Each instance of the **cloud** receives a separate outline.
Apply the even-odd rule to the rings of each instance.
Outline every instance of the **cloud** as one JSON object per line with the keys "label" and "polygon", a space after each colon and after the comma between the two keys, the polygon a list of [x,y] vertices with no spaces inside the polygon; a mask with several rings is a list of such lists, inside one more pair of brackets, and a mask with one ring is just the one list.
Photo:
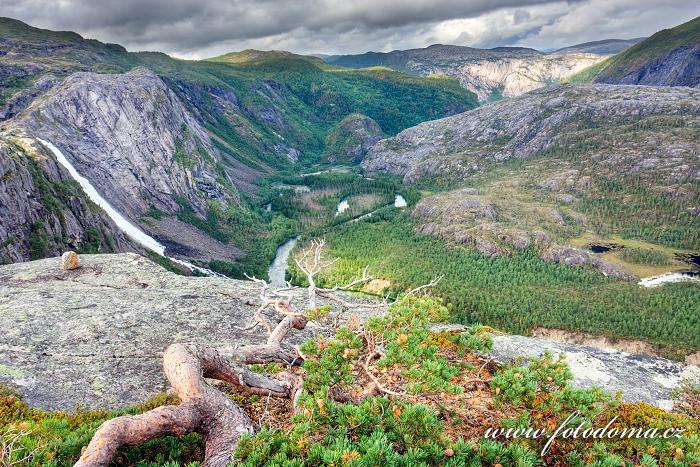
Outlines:
{"label": "cloud", "polygon": [[484,47],[508,45],[524,45],[546,48],[559,47],[585,41],[613,37],[627,38],[648,35],[659,29],[681,23],[700,13],[695,1],[677,0],[662,2],[647,0],[408,0],[385,2],[373,0],[76,0],[4,0],[1,14],[22,20],[38,27],[62,30],[73,30],[87,37],[123,44],[130,50],[157,50],[188,58],[201,58],[244,48],[285,49],[300,53],[356,53],[371,50],[384,51],[401,48],[423,47],[435,42]]}

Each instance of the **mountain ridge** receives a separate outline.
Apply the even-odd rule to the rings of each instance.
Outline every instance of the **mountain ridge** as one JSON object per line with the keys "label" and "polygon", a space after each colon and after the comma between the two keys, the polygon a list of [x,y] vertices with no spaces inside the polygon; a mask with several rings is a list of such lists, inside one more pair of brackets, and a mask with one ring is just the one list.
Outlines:
{"label": "mountain ridge", "polygon": [[672,28],[662,30],[618,54],[581,72],[571,79],[575,82],[592,82],[612,84],[637,84],[671,86],[700,86],[700,16],[687,22]]}

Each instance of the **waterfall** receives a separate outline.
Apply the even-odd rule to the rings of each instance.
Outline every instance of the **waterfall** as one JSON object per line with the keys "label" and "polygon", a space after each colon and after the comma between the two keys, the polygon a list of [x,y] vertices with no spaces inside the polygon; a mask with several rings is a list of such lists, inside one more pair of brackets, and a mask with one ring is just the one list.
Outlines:
{"label": "waterfall", "polygon": [[130,222],[115,209],[102,197],[89,180],[79,174],[75,168],[59,149],[51,143],[40,138],[36,139],[51,151],[62,166],[67,169],[72,178],[77,181],[89,199],[103,209],[121,231],[145,248],[167,258],[176,263],[184,266],[191,270],[210,276],[221,277],[226,277],[209,269],[200,267],[186,261],[166,256],[165,251],[166,247],[134,225]]}

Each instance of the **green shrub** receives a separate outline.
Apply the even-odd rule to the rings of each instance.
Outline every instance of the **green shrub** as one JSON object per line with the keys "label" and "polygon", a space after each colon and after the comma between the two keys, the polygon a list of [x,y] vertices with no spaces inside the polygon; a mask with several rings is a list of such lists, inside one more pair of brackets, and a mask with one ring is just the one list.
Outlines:
{"label": "green shrub", "polygon": [[671,263],[670,257],[666,254],[660,251],[652,249],[634,248],[623,248],[620,255],[623,260],[632,263],[659,266],[667,265]]}

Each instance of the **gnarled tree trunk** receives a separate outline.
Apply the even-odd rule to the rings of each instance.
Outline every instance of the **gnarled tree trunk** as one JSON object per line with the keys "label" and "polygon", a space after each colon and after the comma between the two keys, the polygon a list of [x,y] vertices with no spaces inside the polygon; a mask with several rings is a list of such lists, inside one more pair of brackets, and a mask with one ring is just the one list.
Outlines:
{"label": "gnarled tree trunk", "polygon": [[108,466],[117,450],[124,446],[141,444],[149,440],[169,435],[180,436],[195,432],[201,434],[205,441],[205,454],[204,467],[226,467],[231,461],[232,454],[242,434],[251,434],[255,431],[252,422],[243,409],[206,382],[204,378],[215,379],[229,383],[244,393],[277,397],[292,398],[301,385],[299,379],[293,375],[282,372],[279,379],[251,372],[244,363],[279,361],[287,358],[279,344],[286,333],[292,327],[303,328],[307,320],[298,316],[286,316],[275,329],[265,345],[239,348],[242,363],[232,363],[212,348],[190,344],[172,344],[166,349],[163,360],[165,374],[181,400],[181,404],[176,406],[162,406],[136,416],[127,415],[108,420],[101,425],[75,465],[81,467]]}
{"label": "gnarled tree trunk", "polygon": [[[261,304],[251,321],[251,328],[261,325],[267,329],[268,338],[265,344],[240,347],[233,362],[223,357],[215,349],[193,344],[172,344],[165,351],[163,362],[165,374],[182,402],[176,406],[162,406],[136,416],[122,416],[103,422],[75,465],[79,467],[99,467],[108,466],[116,452],[123,446],[138,445],[155,438],[171,435],[179,436],[191,433],[199,433],[205,439],[205,458],[202,467],[225,467],[230,463],[233,452],[242,435],[254,433],[253,423],[242,408],[206,382],[205,378],[216,379],[231,384],[242,393],[294,399],[301,391],[302,379],[293,373],[282,372],[273,377],[251,372],[246,364],[275,362],[298,366],[303,360],[299,352],[282,349],[281,343],[291,329],[304,329],[307,324],[307,314],[294,311],[289,299],[270,299],[267,295],[268,284],[262,280],[250,278],[263,286],[260,294]],[[322,254],[325,240],[314,241],[297,262],[300,268],[307,276],[310,309],[316,308],[316,297],[320,296],[340,304],[342,311],[352,308],[380,309],[386,306],[386,302],[370,304],[365,303],[356,305],[336,296],[334,292],[349,289],[372,279],[365,270],[362,277],[343,287],[337,286],[332,289],[323,289],[316,286],[314,278],[321,270],[334,262],[325,260]],[[274,327],[263,317],[262,311],[272,308],[284,318]],[[364,398],[381,391],[381,386],[372,385],[359,397]],[[344,394],[337,394],[337,399],[346,401],[361,400]]]}

